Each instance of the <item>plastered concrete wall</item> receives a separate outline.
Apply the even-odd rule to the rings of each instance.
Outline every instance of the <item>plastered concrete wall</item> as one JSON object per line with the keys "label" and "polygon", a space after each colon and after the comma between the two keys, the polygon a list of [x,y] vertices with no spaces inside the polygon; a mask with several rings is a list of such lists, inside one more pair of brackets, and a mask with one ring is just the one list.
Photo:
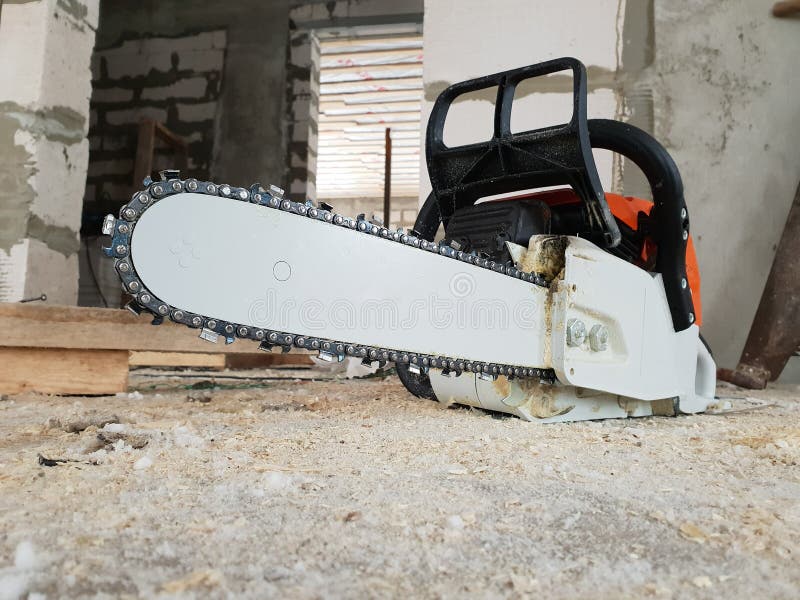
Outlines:
{"label": "plastered concrete wall", "polygon": [[[424,72],[425,94],[422,121],[426,123],[435,98],[450,84],[492,73],[564,56],[574,56],[582,59],[589,71],[588,117],[616,118],[624,109],[618,78],[623,40],[620,34],[625,11],[619,0],[561,0],[503,0],[496,2],[477,0],[426,0],[424,28]],[[515,109],[525,116],[525,124],[542,126],[557,123],[571,102],[572,77],[550,76],[545,80],[527,85]],[[450,131],[454,134],[447,142],[453,145],[476,140],[474,130],[490,133],[493,101],[489,93],[455,102],[448,119],[445,135]],[[598,153],[598,171],[607,189],[612,189],[613,169],[611,154]],[[430,192],[429,179],[423,176],[419,199],[423,201]],[[427,173],[423,151],[423,173]]]}
{"label": "plastered concrete wall", "polygon": [[800,124],[800,80],[795,59],[800,53],[800,20],[776,19],[770,15],[770,3],[730,0],[721,1],[659,0],[654,4],[655,60],[650,77],[655,105],[655,131],[681,167],[703,279],[704,331],[720,365],[735,366],[747,336],[800,176],[800,153],[796,146]]}
{"label": "plastered concrete wall", "polygon": [[[694,0],[601,0],[589,3],[578,0],[505,0],[489,3],[478,0],[427,0],[425,6],[425,110],[429,111],[435,97],[448,83],[564,55],[577,56],[587,65],[590,79],[589,115],[624,119],[655,134],[671,153],[682,172],[702,276],[704,332],[720,365],[734,366],[747,336],[800,175],[800,154],[796,149],[800,101],[800,82],[794,62],[800,48],[800,23],[796,19],[778,20],[770,16],[770,3]],[[597,163],[604,187],[646,197],[647,187],[637,170],[613,165],[606,154]],[[487,110],[480,101],[464,103],[455,128],[470,129]],[[559,91],[546,82],[538,92],[537,108],[556,105],[541,98]]]}
{"label": "plastered concrete wall", "polygon": [[17,301],[24,297],[46,293],[51,302],[69,304],[76,303],[78,287],[78,235],[88,156],[89,68],[98,16],[98,0],[38,0],[22,2],[5,0],[0,7],[0,91],[0,301]]}

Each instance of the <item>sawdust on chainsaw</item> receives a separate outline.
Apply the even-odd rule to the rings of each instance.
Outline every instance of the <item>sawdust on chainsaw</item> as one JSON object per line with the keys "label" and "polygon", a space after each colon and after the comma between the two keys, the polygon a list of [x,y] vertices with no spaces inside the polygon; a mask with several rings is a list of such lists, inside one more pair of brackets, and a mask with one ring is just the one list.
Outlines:
{"label": "sawdust on chainsaw", "polygon": [[543,419],[566,414],[575,408],[575,405],[569,405],[561,408],[557,407],[555,397],[553,396],[551,386],[532,380],[523,379],[518,383],[526,396],[526,405],[528,413],[533,417]]}
{"label": "sawdust on chainsaw", "polygon": [[162,595],[185,597],[516,597],[794,598],[800,586],[800,386],[782,387],[756,394],[721,387],[721,395],[738,395],[728,413],[546,425],[411,398],[395,379],[306,381],[299,378],[264,381],[264,387],[240,388],[250,380],[218,380],[204,402],[190,401],[185,379],[136,377],[137,391],[117,397],[57,398],[27,394],[0,401],[0,587],[3,597],[152,597]]}
{"label": "sawdust on chainsaw", "polygon": [[549,281],[553,280],[561,272],[565,265],[565,251],[568,244],[568,238],[564,236],[537,235],[531,237],[528,248],[522,255],[519,268],[523,271],[537,273],[543,276]]}

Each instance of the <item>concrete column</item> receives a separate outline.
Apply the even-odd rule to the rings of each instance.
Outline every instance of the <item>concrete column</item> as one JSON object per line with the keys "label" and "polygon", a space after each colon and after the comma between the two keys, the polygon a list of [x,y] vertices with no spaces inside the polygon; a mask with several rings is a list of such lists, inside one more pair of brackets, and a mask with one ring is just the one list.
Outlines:
{"label": "concrete column", "polygon": [[76,304],[78,290],[78,258],[81,212],[88,158],[89,99],[91,92],[90,61],[98,18],[99,0],[5,0],[0,8],[0,92],[0,301],[17,301],[24,297],[46,293],[51,303]]}

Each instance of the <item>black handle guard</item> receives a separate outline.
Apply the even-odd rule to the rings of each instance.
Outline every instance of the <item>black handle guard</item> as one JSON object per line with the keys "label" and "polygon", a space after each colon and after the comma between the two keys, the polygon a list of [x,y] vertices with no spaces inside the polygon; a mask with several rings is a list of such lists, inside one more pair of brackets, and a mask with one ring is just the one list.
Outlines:
{"label": "black handle guard", "polygon": [[[452,85],[443,91],[436,100],[428,124],[426,138],[426,154],[429,176],[444,225],[457,209],[472,205],[483,196],[557,185],[570,185],[583,201],[586,214],[587,231],[575,232],[604,248],[614,247],[620,242],[621,234],[606,202],[591,151],[586,113],[587,99],[585,66],[575,58],[561,58]],[[570,123],[512,134],[510,126],[512,108],[516,87],[523,80],[571,69],[573,76],[573,114]],[[444,124],[451,104],[458,96],[494,86],[498,88],[495,106],[493,136],[489,141],[449,148],[443,142]]]}
{"label": "black handle guard", "polygon": [[[656,270],[662,277],[675,331],[682,331],[695,322],[694,306],[686,272],[686,251],[689,229],[688,211],[685,203],[682,180],[676,164],[663,146],[649,134],[631,125],[613,120],[593,119],[587,122],[592,147],[616,152],[628,158],[641,169],[648,180],[653,195],[654,207],[650,214],[651,234],[658,247]],[[426,239],[433,240],[441,221],[440,203],[436,201],[435,194],[431,194],[421,208],[414,228]]]}
{"label": "black handle guard", "polygon": [[609,150],[621,154],[639,167],[647,178],[652,193],[654,206],[650,214],[651,235],[658,247],[655,268],[662,276],[675,331],[682,331],[694,323],[696,317],[686,271],[686,251],[689,234],[689,222],[682,181],[677,165],[664,147],[651,136],[642,130],[626,123],[602,119],[594,119],[588,122],[592,147]]}

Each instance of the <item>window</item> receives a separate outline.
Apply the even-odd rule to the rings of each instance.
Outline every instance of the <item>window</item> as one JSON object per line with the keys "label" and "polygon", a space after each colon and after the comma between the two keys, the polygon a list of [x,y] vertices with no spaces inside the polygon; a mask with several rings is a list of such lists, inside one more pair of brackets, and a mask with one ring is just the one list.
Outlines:
{"label": "window", "polygon": [[[420,174],[420,110],[423,91],[422,74],[422,36],[418,34],[404,34],[336,39],[320,39],[320,71],[316,195],[319,200],[336,202],[337,208],[343,199],[374,199],[374,211],[380,213],[384,190],[385,146],[385,130],[390,127],[392,142],[392,198],[393,208],[405,205],[404,199],[413,198],[412,207],[416,207]],[[396,225],[406,220],[392,218]]]}

